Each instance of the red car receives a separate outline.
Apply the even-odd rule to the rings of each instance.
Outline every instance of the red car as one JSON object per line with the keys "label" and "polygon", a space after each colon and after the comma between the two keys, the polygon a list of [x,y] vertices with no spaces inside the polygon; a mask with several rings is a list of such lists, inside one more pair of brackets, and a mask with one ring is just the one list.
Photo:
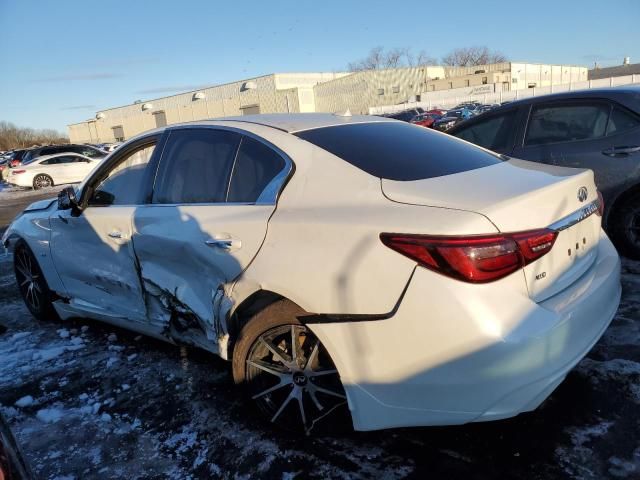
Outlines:
{"label": "red car", "polygon": [[427,112],[417,116],[412,119],[411,123],[422,126],[428,128],[433,128],[433,124],[437,119],[441,118],[441,115],[433,113]]}
{"label": "red car", "polygon": [[430,114],[434,114],[440,116],[442,116],[446,114],[447,110],[442,109],[438,108],[434,108],[425,112],[425,113]]}

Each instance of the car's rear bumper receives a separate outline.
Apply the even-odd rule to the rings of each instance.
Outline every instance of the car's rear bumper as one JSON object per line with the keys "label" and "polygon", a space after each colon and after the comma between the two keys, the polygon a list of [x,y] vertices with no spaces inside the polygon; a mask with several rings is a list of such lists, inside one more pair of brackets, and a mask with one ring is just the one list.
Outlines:
{"label": "car's rear bumper", "polygon": [[395,315],[385,320],[311,326],[328,348],[341,375],[348,397],[355,429],[364,430],[406,426],[456,424],[505,418],[536,408],[590,350],[606,329],[616,312],[621,294],[619,257],[606,235],[602,231],[597,261],[581,278],[568,288],[539,304],[532,301],[526,293],[519,293],[522,278],[515,274],[495,284],[472,285],[452,280],[418,267]]}

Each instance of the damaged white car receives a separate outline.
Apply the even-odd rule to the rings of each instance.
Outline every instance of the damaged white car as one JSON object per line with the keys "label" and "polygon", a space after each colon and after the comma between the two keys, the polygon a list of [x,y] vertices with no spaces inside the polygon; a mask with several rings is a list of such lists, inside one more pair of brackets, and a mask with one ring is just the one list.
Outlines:
{"label": "damaged white car", "polygon": [[389,119],[322,114],[248,116],[170,126],[140,135],[121,146],[78,187],[63,190],[58,200],[36,202],[17,218],[4,235],[3,243],[13,245],[17,281],[29,310],[37,317],[90,317],[179,344],[198,346],[231,361],[235,382],[245,385],[258,410],[276,425],[306,431],[348,413],[356,430],[367,430],[406,426],[456,424],[505,418],[536,408],[598,340],[615,314],[620,299],[619,257],[600,225],[602,207],[591,171],[558,168],[509,159],[438,132]]}

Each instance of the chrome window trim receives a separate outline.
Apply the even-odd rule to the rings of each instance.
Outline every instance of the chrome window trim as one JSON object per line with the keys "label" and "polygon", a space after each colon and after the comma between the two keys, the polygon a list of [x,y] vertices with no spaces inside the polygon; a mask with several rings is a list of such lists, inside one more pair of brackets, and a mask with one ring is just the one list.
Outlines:
{"label": "chrome window trim", "polygon": [[[181,125],[173,127],[166,127],[169,134],[174,131],[198,129],[206,129],[230,131],[241,135],[241,139],[236,156],[242,143],[242,136],[247,136],[261,143],[276,153],[283,159],[285,164],[283,168],[265,187],[255,202],[221,202],[172,204],[173,206],[188,205],[211,206],[215,205],[219,206],[226,205],[275,205],[284,185],[294,169],[294,164],[290,157],[281,149],[255,133],[236,127],[221,125]],[[169,204],[151,203],[151,205],[165,205],[169,206]],[[230,174],[227,192],[229,188],[232,176]],[[161,156],[160,163],[164,160]]]}
{"label": "chrome window trim", "polygon": [[596,213],[597,213],[601,202],[597,199],[548,226],[549,229],[557,231],[561,231],[569,228],[581,222]]}

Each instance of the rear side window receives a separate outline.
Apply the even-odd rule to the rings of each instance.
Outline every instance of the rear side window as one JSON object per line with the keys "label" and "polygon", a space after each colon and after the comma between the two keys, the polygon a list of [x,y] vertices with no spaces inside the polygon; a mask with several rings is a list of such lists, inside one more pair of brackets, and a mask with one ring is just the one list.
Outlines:
{"label": "rear side window", "polygon": [[239,134],[227,130],[201,129],[177,130],[171,132],[163,152],[160,168],[154,189],[153,203],[175,204],[220,203],[225,202],[231,172],[240,140]]}
{"label": "rear side window", "polygon": [[606,134],[609,135],[620,133],[630,130],[639,126],[640,122],[639,118],[631,113],[624,110],[618,107],[614,107],[611,114],[607,128]]}
{"label": "rear side window", "polygon": [[491,150],[506,150],[510,145],[514,125],[515,109],[505,113],[480,120],[466,128],[463,127],[454,134],[457,137]]}
{"label": "rear side window", "polygon": [[604,103],[595,103],[591,104],[580,103],[576,104],[541,105],[533,108],[525,141],[525,145],[537,145],[553,143],[586,140],[604,137],[609,114],[610,106]]}
{"label": "rear side window", "polygon": [[227,200],[229,202],[242,202],[255,203],[265,188],[277,174],[283,170],[285,163],[282,157],[266,145],[249,137],[243,137],[234,165]]}
{"label": "rear side window", "polygon": [[500,157],[484,151],[450,136],[426,128],[405,123],[393,122],[377,122],[327,127],[299,132],[295,135],[341,158],[351,164],[376,177],[392,180],[408,181],[424,179],[453,174],[501,163]]}

